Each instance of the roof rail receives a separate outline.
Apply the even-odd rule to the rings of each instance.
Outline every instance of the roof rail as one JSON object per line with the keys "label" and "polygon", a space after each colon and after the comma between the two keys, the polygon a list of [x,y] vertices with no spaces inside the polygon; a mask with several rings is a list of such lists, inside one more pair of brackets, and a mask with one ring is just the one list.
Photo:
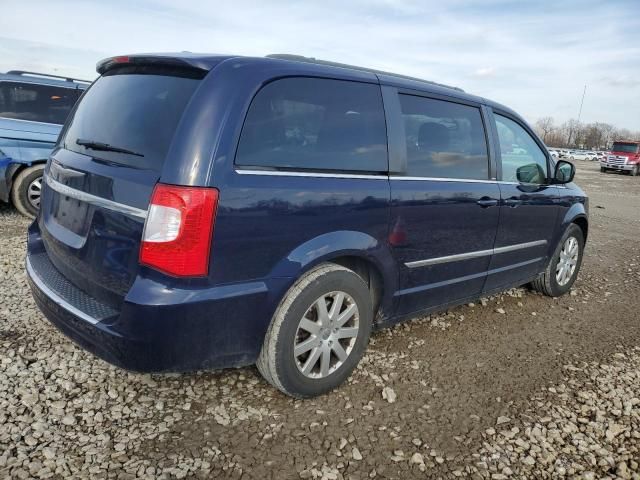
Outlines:
{"label": "roof rail", "polygon": [[312,57],[306,57],[301,55],[289,54],[270,54],[265,57],[270,58],[294,61],[310,63],[314,64],[332,66],[341,68],[345,68],[377,74],[387,75],[409,80],[421,82],[437,86],[456,90],[464,93],[464,90],[458,87],[452,86],[431,81],[415,77],[388,72],[374,69],[347,64],[317,59]]}
{"label": "roof rail", "polygon": [[87,80],[78,79],[70,77],[35,72],[18,70],[12,70],[7,72],[7,74],[17,75],[24,76],[31,76],[47,78],[58,79],[64,80],[70,82],[91,83],[91,81]]}

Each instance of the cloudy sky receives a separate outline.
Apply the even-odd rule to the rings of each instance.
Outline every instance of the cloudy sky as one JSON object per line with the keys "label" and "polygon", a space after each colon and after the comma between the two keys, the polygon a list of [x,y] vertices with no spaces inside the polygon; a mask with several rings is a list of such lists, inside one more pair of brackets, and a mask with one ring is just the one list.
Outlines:
{"label": "cloudy sky", "polygon": [[588,86],[581,120],[587,122],[602,121],[633,130],[640,131],[640,0],[577,1],[439,0],[358,0],[286,1],[113,0],[109,1],[69,0],[3,0],[0,21],[0,71],[23,69],[57,73],[91,79],[95,77],[95,63],[101,58],[119,54],[159,51],[192,51],[262,56],[269,53],[292,53],[393,71],[462,87],[466,91],[504,103],[523,114],[531,123],[543,116],[553,116],[558,123],[577,116],[584,84]]}

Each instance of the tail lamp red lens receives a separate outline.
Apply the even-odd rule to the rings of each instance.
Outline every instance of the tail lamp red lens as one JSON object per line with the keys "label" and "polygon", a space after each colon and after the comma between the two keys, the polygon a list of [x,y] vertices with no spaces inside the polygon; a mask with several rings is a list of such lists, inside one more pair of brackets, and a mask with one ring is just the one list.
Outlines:
{"label": "tail lamp red lens", "polygon": [[180,277],[203,276],[208,274],[209,259],[218,201],[218,190],[214,188],[179,186],[163,184],[157,184],[153,192],[145,225],[140,252],[140,263],[171,275]]}

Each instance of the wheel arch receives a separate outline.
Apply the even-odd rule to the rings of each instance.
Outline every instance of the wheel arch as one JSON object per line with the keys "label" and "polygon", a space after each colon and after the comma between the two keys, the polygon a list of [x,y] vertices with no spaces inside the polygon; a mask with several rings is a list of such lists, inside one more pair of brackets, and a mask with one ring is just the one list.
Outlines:
{"label": "wheel arch", "polygon": [[335,231],[318,236],[298,246],[281,261],[276,266],[271,273],[270,277],[289,277],[291,281],[287,289],[306,273],[321,263],[335,263],[355,271],[368,285],[371,292],[374,309],[378,316],[385,316],[390,314],[393,301],[393,293],[398,289],[398,272],[392,255],[386,244],[366,233],[354,231]]}
{"label": "wheel arch", "polygon": [[10,177],[11,185],[9,190],[10,192],[13,188],[14,181],[18,174],[24,170],[32,167],[38,165],[42,165],[46,164],[47,160],[46,158],[44,159],[40,159],[27,162],[26,161],[22,162],[16,162],[12,164],[12,168],[10,172],[9,179]]}
{"label": "wheel arch", "polygon": [[588,220],[586,216],[587,215],[579,215],[574,218],[571,223],[573,223],[577,225],[581,228],[585,242],[586,242],[588,234],[589,228]]}
{"label": "wheel arch", "polygon": [[[37,215],[42,186],[41,182],[45,166],[44,162],[33,161],[29,163],[23,163],[21,167],[12,172],[13,175],[5,182],[8,201],[22,214],[28,217],[33,218]],[[31,186],[36,180],[38,182],[33,193],[31,191]]]}
{"label": "wheel arch", "polygon": [[372,261],[364,257],[352,255],[346,255],[337,257],[330,259],[331,263],[335,263],[351,270],[358,274],[368,285],[371,296],[374,314],[374,322],[379,312],[381,314],[380,309],[385,291],[385,283],[380,268]]}

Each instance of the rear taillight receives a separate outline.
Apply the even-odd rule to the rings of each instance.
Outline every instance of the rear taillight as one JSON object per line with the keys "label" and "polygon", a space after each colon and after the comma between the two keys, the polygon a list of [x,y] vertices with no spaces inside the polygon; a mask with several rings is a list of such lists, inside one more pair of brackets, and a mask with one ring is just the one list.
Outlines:
{"label": "rear taillight", "polygon": [[218,190],[214,188],[177,186],[164,184],[157,184],[153,192],[144,229],[140,253],[140,263],[174,276],[204,276],[208,274],[209,259],[218,199]]}

